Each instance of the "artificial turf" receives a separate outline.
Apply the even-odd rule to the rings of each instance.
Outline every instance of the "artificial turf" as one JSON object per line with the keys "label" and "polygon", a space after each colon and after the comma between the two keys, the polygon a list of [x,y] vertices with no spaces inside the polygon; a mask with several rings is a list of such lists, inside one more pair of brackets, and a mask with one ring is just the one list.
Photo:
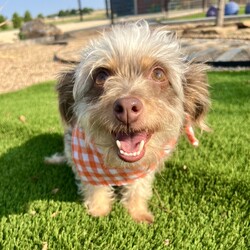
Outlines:
{"label": "artificial turf", "polygon": [[167,162],[165,170],[155,179],[153,197],[150,202],[150,207],[155,216],[155,221],[153,225],[136,224],[117,201],[110,215],[104,218],[91,218],[86,212],[77,193],[73,175],[68,166],[46,166],[43,161],[44,157],[63,150],[62,139],[62,128],[57,110],[57,102],[54,90],[54,82],[45,83],[13,93],[0,95],[0,235],[0,249],[100,249],[104,250],[121,249],[149,249],[220,249],[225,250],[250,249],[250,132],[250,71],[241,72],[209,72],[209,79],[211,86],[212,109],[208,117],[208,122],[214,132],[202,134],[196,131],[201,145],[196,149],[192,148],[183,137],[171,160]]}

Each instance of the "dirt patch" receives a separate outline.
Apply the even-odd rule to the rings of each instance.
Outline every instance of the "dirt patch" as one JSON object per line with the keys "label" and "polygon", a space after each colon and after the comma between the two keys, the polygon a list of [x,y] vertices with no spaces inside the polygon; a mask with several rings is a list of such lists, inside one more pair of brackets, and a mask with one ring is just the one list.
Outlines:
{"label": "dirt patch", "polygon": [[[71,33],[70,37],[67,41],[67,45],[46,45],[18,42],[14,44],[4,45],[0,45],[0,93],[4,93],[21,89],[41,82],[55,79],[58,73],[65,68],[65,64],[61,63],[62,61],[66,61],[70,62],[79,61],[80,56],[80,52],[84,46],[88,43],[90,39],[94,39],[100,34],[100,30],[94,30],[80,31]],[[215,28],[204,25],[201,27],[190,24],[174,26],[167,26],[166,29],[176,30],[179,37],[198,38],[233,38],[250,40],[250,31],[249,24],[245,23],[240,29],[239,26],[228,26],[228,28],[222,29]],[[58,61],[54,60],[56,54]]]}
{"label": "dirt patch", "polygon": [[[17,90],[45,81],[56,79],[58,73],[66,67],[66,65],[54,60],[55,54],[59,53],[65,49],[65,45],[44,45],[25,42],[16,42],[18,43],[4,45],[0,45],[0,93],[4,93]],[[88,41],[99,34],[95,31],[78,32],[72,33],[71,37],[68,40],[67,51],[74,50],[80,51],[82,47],[84,47]],[[69,52],[67,58],[71,56]]]}
{"label": "dirt patch", "polygon": [[232,23],[228,23],[223,26],[225,27],[217,27],[208,23],[207,24],[205,23],[201,25],[199,24],[186,24],[169,26],[168,28],[177,32],[178,36],[184,38],[189,38],[210,39],[235,39],[250,40],[250,21],[242,21],[244,22]]}
{"label": "dirt patch", "polygon": [[[168,30],[172,30],[176,32],[178,37],[182,38],[181,41],[182,47],[184,47],[183,51],[189,55],[191,55],[191,58],[200,61],[212,61],[216,60],[218,56],[233,48],[239,47],[243,49],[242,45],[243,46],[249,42],[250,38],[250,23],[246,22],[237,23],[227,24],[223,27],[216,27],[210,24],[188,24],[165,26],[162,27]],[[72,63],[79,62],[80,58],[80,52],[82,48],[82,45],[85,45],[89,39],[96,37],[98,34],[97,32],[87,33],[84,31],[82,32],[75,32],[73,37],[68,40],[68,44],[56,53],[56,59],[61,62],[66,63]],[[249,60],[249,49],[245,53],[247,58],[242,57],[242,60]],[[234,46],[233,41],[237,41]],[[186,46],[188,49],[184,50]],[[228,60],[234,60],[234,58]],[[212,44],[210,47],[210,42]],[[199,41],[198,43],[195,41]]]}
{"label": "dirt patch", "polygon": [[55,55],[55,59],[60,62],[65,63],[72,63],[79,62],[81,56],[81,52],[84,47],[85,46],[90,42],[88,41],[95,39],[99,36],[100,36],[101,30],[92,30],[87,31],[81,31],[75,32],[70,34],[70,39],[67,39],[67,45],[61,48]]}
{"label": "dirt patch", "polygon": [[57,73],[62,66],[58,62],[54,62],[53,59],[54,53],[60,49],[60,46],[56,45],[52,46],[38,45],[32,44],[34,45],[20,44],[19,43],[14,45],[8,45],[0,46],[0,93],[3,93],[16,90],[44,81],[55,79]]}

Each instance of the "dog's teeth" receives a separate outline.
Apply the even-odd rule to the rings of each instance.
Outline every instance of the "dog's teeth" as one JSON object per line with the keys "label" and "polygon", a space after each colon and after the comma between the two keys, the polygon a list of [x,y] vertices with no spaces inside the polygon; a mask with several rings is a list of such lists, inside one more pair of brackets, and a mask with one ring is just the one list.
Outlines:
{"label": "dog's teeth", "polygon": [[131,156],[135,157],[140,155],[141,153],[141,151],[133,152],[131,152],[129,153],[122,150],[120,150],[120,154],[127,156],[129,156],[133,157]]}
{"label": "dog's teeth", "polygon": [[120,150],[120,154],[127,156],[131,156],[132,157],[133,156],[134,157],[139,155],[140,154],[139,150],[138,152],[133,152],[129,153],[122,150]]}
{"label": "dog's teeth", "polygon": [[139,147],[139,151],[137,152],[141,152],[143,148],[145,143],[143,139],[140,143]]}
{"label": "dog's teeth", "polygon": [[121,142],[118,140],[116,140],[116,144],[119,149],[121,149]]}

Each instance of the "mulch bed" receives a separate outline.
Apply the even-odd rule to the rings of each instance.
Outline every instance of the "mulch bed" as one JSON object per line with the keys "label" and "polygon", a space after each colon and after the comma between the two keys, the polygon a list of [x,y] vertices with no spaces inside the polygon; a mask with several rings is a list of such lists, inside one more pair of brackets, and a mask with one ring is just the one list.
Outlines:
{"label": "mulch bed", "polygon": [[[72,32],[65,43],[44,45],[31,43],[22,42],[6,45],[0,45],[0,93],[3,93],[17,90],[41,82],[55,79],[58,74],[65,66],[65,62],[72,63],[79,61],[80,56],[80,52],[84,46],[88,43],[90,39],[95,39],[101,32],[97,30],[86,30],[84,31]],[[240,28],[236,28],[236,25],[227,26],[226,28],[215,28],[207,26],[194,26],[191,24],[187,25],[167,26],[167,29],[177,30],[178,36],[186,38],[199,38],[212,39],[216,38],[231,39],[243,39],[249,42],[250,38],[250,27]]]}

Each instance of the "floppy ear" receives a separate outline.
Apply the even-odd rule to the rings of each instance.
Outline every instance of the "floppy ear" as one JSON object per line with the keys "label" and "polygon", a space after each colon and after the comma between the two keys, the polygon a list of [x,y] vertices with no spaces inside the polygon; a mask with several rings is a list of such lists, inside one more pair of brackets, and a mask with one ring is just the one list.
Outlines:
{"label": "floppy ear", "polygon": [[67,71],[62,73],[59,77],[56,89],[58,93],[59,103],[59,109],[61,116],[62,119],[65,124],[73,126],[75,123],[75,118],[73,110],[74,103],[73,92],[73,88],[75,80],[74,78],[75,70],[76,69],[71,69]]}
{"label": "floppy ear", "polygon": [[208,81],[206,72],[209,67],[203,64],[192,63],[188,65],[188,69],[185,75],[186,82],[184,84],[184,97],[185,95],[184,109],[187,115],[189,116],[191,123],[199,127],[204,130],[209,130],[209,127],[205,123],[205,118],[210,106],[210,103],[208,87]]}

